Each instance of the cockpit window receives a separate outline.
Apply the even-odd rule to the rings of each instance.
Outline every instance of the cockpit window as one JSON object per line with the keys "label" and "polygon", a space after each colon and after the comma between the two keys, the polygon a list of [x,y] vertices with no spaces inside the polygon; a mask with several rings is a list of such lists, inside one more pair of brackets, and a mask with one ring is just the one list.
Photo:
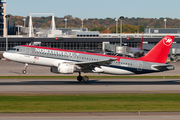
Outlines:
{"label": "cockpit window", "polygon": [[12,48],[11,50],[16,51],[16,48]]}
{"label": "cockpit window", "polygon": [[19,49],[17,48],[13,48],[10,50],[19,52]]}

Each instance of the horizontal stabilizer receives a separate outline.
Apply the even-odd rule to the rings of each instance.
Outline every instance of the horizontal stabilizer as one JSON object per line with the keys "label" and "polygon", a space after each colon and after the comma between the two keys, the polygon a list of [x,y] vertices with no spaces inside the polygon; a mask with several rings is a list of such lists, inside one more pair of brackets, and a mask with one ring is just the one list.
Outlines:
{"label": "horizontal stabilizer", "polygon": [[152,65],[153,68],[157,70],[161,71],[174,70],[174,66],[172,65],[167,65],[169,64],[165,65]]}

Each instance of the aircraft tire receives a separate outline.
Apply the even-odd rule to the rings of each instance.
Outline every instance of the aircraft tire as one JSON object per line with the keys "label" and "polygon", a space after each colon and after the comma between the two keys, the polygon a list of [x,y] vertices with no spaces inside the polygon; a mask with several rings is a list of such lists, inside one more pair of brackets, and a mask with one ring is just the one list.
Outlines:
{"label": "aircraft tire", "polygon": [[25,74],[28,72],[25,70],[23,70],[22,73]]}
{"label": "aircraft tire", "polygon": [[83,79],[83,77],[82,76],[78,76],[77,79],[80,83]]}
{"label": "aircraft tire", "polygon": [[84,82],[88,82],[89,80],[88,76],[84,76],[83,79]]}

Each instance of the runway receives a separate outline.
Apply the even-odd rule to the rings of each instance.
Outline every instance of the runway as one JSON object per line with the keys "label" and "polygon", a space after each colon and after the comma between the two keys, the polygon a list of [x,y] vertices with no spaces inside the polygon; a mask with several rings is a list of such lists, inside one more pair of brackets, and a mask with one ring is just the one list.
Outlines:
{"label": "runway", "polygon": [[[0,79],[0,94],[54,94],[87,94],[87,93],[91,94],[98,93],[180,93],[180,80],[176,79],[91,79],[90,77],[90,81],[86,83],[82,82],[79,82],[75,79]],[[29,65],[28,68],[28,73],[24,75],[20,72],[24,69],[22,63],[18,63],[10,61],[6,61],[2,60],[0,62],[0,76],[62,76],[62,74],[57,74],[51,73],[48,67]],[[175,75],[179,75],[180,68],[180,64],[178,62],[176,63],[172,62],[176,69],[174,70],[165,72],[149,74],[143,74],[143,76],[146,75],[155,75],[159,76],[166,75],[172,76]],[[99,76],[99,74],[95,73],[88,73],[88,75],[95,75]],[[108,74],[102,74],[100,76],[105,76]],[[75,73],[76,74],[71,74],[74,76],[79,75]]]}
{"label": "runway", "polygon": [[[86,83],[82,82],[79,82],[75,79],[0,79],[0,94],[25,94],[59,94],[74,94],[101,93],[180,93],[180,80],[176,79],[91,79],[90,77],[90,81]],[[62,74],[57,74],[51,73],[48,67],[29,65],[28,68],[28,73],[25,75],[20,72],[24,69],[22,63],[18,63],[10,61],[6,61],[2,60],[0,62],[0,76],[62,76]],[[172,76],[175,75],[179,75],[180,68],[180,64],[178,62],[176,63],[172,62],[176,69],[174,70],[165,72],[149,74],[145,74],[142,76],[147,75],[158,75],[156,76],[168,75]],[[99,74],[95,73],[88,73],[88,75],[95,75],[99,76]],[[100,76],[104,75],[105,76],[108,74],[101,74]],[[75,76],[79,74],[71,74]]]}
{"label": "runway", "polygon": [[[122,93],[180,93],[180,79],[91,79],[90,77],[90,81],[86,83],[82,82],[79,82],[75,79],[0,79],[0,94],[3,95],[45,95],[49,95],[54,94],[58,95],[63,94],[99,94]],[[58,119],[73,120],[79,120],[81,119],[92,120],[96,119],[101,120],[117,120],[121,119],[128,120],[145,120],[143,119],[150,120],[176,120],[180,119],[180,112],[162,112],[148,113],[142,112],[139,116],[138,111],[131,113],[0,113],[0,120],[12,120],[10,119],[18,120],[54,120]],[[29,65],[28,69],[28,73],[25,75],[20,72],[24,69],[23,64],[9,61],[0,61],[0,76],[59,76],[59,74],[54,74],[50,72],[48,67],[37,66]],[[143,76],[162,76],[164,75],[169,76],[180,75],[180,67],[179,63],[172,63],[177,68],[173,71],[170,71],[161,73],[145,74]],[[87,75],[97,75],[99,74],[91,73]],[[71,75],[75,76],[78,74],[73,74]],[[106,74],[102,74],[100,75],[106,76]]]}
{"label": "runway", "polygon": [[174,79],[152,79],[154,80],[148,79],[110,79],[90,80],[90,81],[86,83],[82,82],[79,82],[73,79],[0,79],[0,94],[87,94],[108,93],[180,93],[180,80]]}

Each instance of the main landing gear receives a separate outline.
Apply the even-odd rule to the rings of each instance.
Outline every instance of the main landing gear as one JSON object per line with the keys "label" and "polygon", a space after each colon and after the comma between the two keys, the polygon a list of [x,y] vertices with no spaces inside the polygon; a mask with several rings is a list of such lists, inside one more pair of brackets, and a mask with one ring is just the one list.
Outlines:
{"label": "main landing gear", "polygon": [[25,63],[25,69],[21,72],[24,74],[28,73],[27,72],[27,69],[28,65],[29,64]]}
{"label": "main landing gear", "polygon": [[79,82],[84,81],[85,82],[89,81],[88,75],[87,77],[86,75],[82,77],[81,74],[81,72],[79,72],[79,77],[78,75],[77,79]]}

